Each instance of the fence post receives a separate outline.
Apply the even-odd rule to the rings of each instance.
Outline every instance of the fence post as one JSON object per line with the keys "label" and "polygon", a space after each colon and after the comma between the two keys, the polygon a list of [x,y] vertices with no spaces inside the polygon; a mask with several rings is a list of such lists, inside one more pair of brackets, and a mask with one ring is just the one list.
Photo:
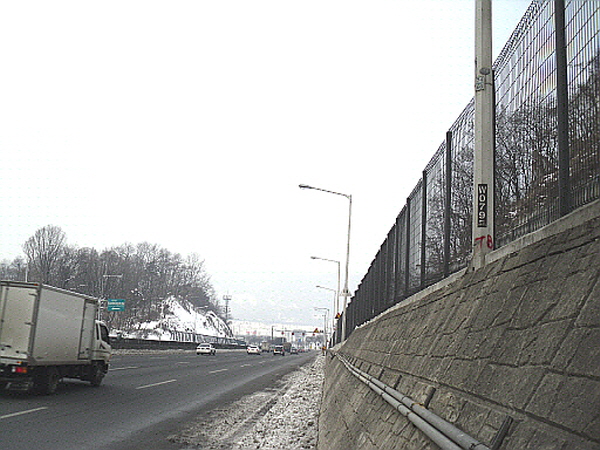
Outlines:
{"label": "fence post", "polygon": [[394,256],[398,250],[396,246],[397,240],[396,238],[397,230],[395,223],[388,238],[387,259],[386,263],[387,269],[386,279],[387,279],[386,307],[393,305],[395,302],[395,285],[396,279],[395,275],[397,268],[396,268]]}
{"label": "fence post", "polygon": [[396,270],[394,275],[395,279],[393,296],[394,294],[394,303],[398,302],[400,297],[404,298],[404,289],[401,293],[402,278],[403,274],[401,269],[404,257],[404,255],[401,251],[403,247],[402,237],[404,236],[401,231],[404,226],[404,216],[405,209],[403,209],[397,217],[395,225],[396,230],[394,259]]}
{"label": "fence post", "polygon": [[564,0],[555,0],[555,41],[557,96],[557,112],[558,162],[559,204],[560,216],[564,216],[570,212],[572,208],[570,181],[569,173],[570,169],[569,138],[568,94],[567,62],[565,28],[565,4]]}
{"label": "fence post", "polygon": [[420,273],[420,287],[422,290],[425,286],[426,270],[426,237],[427,225],[426,221],[427,217],[427,180],[428,178],[426,169],[422,173],[422,192],[421,225],[421,236]]}
{"label": "fence post", "polygon": [[409,196],[406,205],[406,235],[405,262],[405,298],[409,296],[410,288],[409,284],[410,282],[410,233],[410,218],[411,200]]}
{"label": "fence post", "polygon": [[444,210],[444,260],[443,264],[444,278],[450,275],[450,244],[451,218],[452,172],[452,131],[447,131],[446,136],[446,140],[445,167],[446,171],[445,176],[445,187]]}

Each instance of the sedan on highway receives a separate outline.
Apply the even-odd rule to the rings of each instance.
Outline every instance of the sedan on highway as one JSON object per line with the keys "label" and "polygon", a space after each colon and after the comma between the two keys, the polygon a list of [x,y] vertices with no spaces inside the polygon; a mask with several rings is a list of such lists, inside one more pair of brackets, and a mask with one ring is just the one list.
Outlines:
{"label": "sedan on highway", "polygon": [[203,354],[206,355],[216,355],[216,350],[212,344],[210,343],[203,343],[199,345],[198,346],[196,350],[197,355]]}
{"label": "sedan on highway", "polygon": [[261,350],[258,346],[254,345],[251,345],[247,347],[247,354],[250,355],[252,354],[261,355]]}

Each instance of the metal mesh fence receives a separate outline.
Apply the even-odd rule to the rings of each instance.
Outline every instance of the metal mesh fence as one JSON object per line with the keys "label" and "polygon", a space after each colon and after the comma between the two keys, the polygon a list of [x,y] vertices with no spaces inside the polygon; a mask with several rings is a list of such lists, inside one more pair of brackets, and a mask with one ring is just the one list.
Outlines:
{"label": "metal mesh fence", "polygon": [[569,131],[572,175],[571,180],[573,206],[581,206],[600,197],[600,36],[598,31],[600,27],[600,2],[570,2],[566,8],[569,97]]}
{"label": "metal mesh fence", "polygon": [[408,275],[408,288],[409,292],[413,292],[417,291],[420,285],[420,270],[421,254],[420,249],[422,241],[421,239],[422,223],[422,193],[423,181],[421,180],[410,195],[407,203],[410,213],[410,219],[408,223],[408,240],[407,244],[408,262],[407,267]]}
{"label": "metal mesh fence", "polygon": [[[554,2],[538,0],[531,4],[494,64],[496,113],[495,118],[495,167],[496,188],[495,211],[495,247],[500,247],[559,218],[559,179],[557,81]],[[423,172],[423,176],[410,195],[349,304],[345,316],[347,333],[391,306],[469,264],[472,250],[472,201],[474,134],[474,100],[471,100],[449,130],[446,141],[442,143]],[[565,4],[565,27],[567,63],[569,166],[569,195],[571,207],[578,207],[600,198],[600,1],[571,0]]]}
{"label": "metal mesh fence", "polygon": [[445,156],[446,145],[442,144],[426,168],[423,174],[423,179],[425,183],[424,196],[425,202],[422,215],[426,217],[424,231],[425,240],[421,245],[422,252],[421,256],[422,274],[420,285],[433,283],[443,277],[444,273],[444,229],[445,207],[445,178],[446,170],[445,165],[446,161]]}

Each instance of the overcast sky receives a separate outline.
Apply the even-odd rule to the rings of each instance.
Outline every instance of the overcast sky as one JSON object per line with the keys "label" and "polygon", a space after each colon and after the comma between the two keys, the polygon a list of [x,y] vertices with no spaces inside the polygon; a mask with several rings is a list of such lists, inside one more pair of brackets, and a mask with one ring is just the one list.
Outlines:
{"label": "overcast sky", "polygon": [[[447,130],[473,96],[474,0],[164,1],[0,1],[0,246],[0,260],[22,256],[22,244],[39,228],[50,224],[62,227],[70,244],[101,250],[115,245],[147,241],[184,255],[196,253],[203,258],[219,297],[232,295],[231,313],[237,319],[306,324],[318,323],[313,307],[333,307],[333,293],[315,286],[336,287],[336,264],[311,260],[312,255],[344,262],[348,206],[346,198],[297,188],[302,183],[354,196],[349,290],[355,290],[430,158],[444,139]],[[528,6],[529,0],[493,0],[494,58],[498,54]]]}

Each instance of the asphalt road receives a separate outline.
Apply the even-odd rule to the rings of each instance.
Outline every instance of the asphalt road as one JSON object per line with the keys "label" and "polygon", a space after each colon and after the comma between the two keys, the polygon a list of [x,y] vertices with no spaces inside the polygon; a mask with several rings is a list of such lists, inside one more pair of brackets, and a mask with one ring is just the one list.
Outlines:
{"label": "asphalt road", "polygon": [[131,450],[135,449],[162,450],[178,448],[166,442],[166,437],[199,415],[253,392],[271,387],[284,375],[312,359],[317,353],[281,356],[263,355],[248,355],[243,351],[222,351],[215,356],[198,356],[193,353],[138,355],[114,355],[111,361],[111,369],[98,389],[76,380],[65,380],[53,396],[41,396],[6,393],[0,394],[0,449],[5,450],[35,449],[46,450]]}

